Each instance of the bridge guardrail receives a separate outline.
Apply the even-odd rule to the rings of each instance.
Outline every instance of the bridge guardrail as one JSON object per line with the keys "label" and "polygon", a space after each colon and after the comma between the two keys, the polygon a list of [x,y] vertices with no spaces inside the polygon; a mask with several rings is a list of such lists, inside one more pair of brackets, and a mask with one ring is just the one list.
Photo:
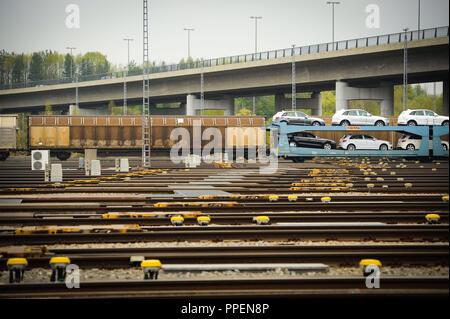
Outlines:
{"label": "bridge guardrail", "polygon": [[[374,36],[326,43],[282,49],[240,55],[209,59],[201,61],[197,61],[189,63],[154,66],[149,66],[149,73],[158,73],[175,71],[189,69],[197,69],[202,67],[208,67],[245,62],[273,59],[295,55],[301,55],[326,52],[340,50],[389,44],[404,42],[404,32],[390,34]],[[111,72],[111,73],[87,75],[82,75],[77,78],[61,78],[49,80],[37,81],[33,81],[0,85],[0,90],[30,87],[36,87],[49,85],[79,82],[98,80],[123,77],[123,72]],[[410,31],[406,32],[407,41],[445,37],[449,37],[449,26],[444,26],[420,30]],[[128,71],[128,76],[142,75],[142,69]]]}

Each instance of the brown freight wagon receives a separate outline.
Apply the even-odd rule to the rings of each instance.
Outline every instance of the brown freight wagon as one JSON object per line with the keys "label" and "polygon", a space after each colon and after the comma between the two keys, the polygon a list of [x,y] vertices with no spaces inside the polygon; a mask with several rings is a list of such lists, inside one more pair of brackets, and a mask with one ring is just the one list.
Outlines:
{"label": "brown freight wagon", "polygon": [[[120,153],[129,155],[133,153],[138,154],[142,147],[142,116],[29,116],[29,149],[48,149],[60,159],[64,160],[70,157],[70,152],[79,152],[85,149],[96,149],[110,155]],[[243,117],[227,116],[151,116],[151,150],[168,152],[178,141],[178,135],[171,139],[171,134],[175,128],[183,128],[189,133],[190,139],[189,144],[192,151],[194,132],[194,125],[201,125],[200,131],[195,129],[195,134],[202,133],[209,128],[216,128],[220,132],[222,149],[255,147],[259,148],[265,146],[265,132],[262,128],[265,124],[264,117],[241,116]],[[201,142],[203,147],[210,142],[209,137]]]}
{"label": "brown freight wagon", "polygon": [[17,131],[17,114],[11,115],[0,115],[0,160],[6,160],[9,156],[10,150],[15,150],[17,147],[16,139]]}

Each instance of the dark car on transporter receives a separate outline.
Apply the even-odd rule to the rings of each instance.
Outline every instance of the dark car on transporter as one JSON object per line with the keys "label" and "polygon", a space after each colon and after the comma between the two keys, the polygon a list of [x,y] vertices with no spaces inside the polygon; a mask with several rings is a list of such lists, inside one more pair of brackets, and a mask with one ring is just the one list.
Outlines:
{"label": "dark car on transporter", "polygon": [[323,138],[320,137],[308,132],[296,132],[298,133],[288,135],[289,145],[294,147],[317,148],[323,149],[327,150],[336,149],[336,143],[335,141]]}

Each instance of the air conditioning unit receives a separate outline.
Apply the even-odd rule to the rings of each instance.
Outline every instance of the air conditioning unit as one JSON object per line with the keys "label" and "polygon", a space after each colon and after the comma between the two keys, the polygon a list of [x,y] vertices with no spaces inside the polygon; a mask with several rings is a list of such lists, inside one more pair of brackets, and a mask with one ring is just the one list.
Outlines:
{"label": "air conditioning unit", "polygon": [[31,153],[31,158],[32,170],[45,170],[45,165],[50,163],[49,162],[50,156],[50,151],[48,150],[32,150]]}

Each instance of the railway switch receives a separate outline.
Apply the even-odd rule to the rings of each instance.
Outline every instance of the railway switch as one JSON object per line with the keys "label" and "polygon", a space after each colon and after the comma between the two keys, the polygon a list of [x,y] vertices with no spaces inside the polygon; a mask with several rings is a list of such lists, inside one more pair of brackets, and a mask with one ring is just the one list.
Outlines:
{"label": "railway switch", "polygon": [[363,259],[360,261],[360,265],[363,271],[363,274],[365,277],[371,274],[372,273],[368,268],[368,266],[370,266],[374,265],[381,268],[382,264],[379,260],[375,259]]}
{"label": "railway switch", "polygon": [[67,257],[52,257],[49,262],[50,265],[52,269],[52,272],[50,280],[51,282],[55,282],[56,279],[59,282],[64,282],[66,277],[66,268],[70,263],[70,259]]}
{"label": "railway switch", "polygon": [[278,201],[279,197],[276,195],[273,195],[269,196],[269,201],[273,202],[274,201]]}
{"label": "railway switch", "polygon": [[211,221],[210,217],[206,216],[199,216],[201,217],[197,217],[197,221],[200,226],[207,226],[210,222]]}
{"label": "railway switch", "polygon": [[148,260],[143,260],[141,263],[141,267],[144,273],[144,280],[153,279],[157,280],[158,276],[158,274],[162,266],[160,260],[154,259],[150,259]]}
{"label": "railway switch", "polygon": [[429,225],[430,224],[439,224],[440,222],[440,215],[436,214],[427,214],[425,217]]}
{"label": "railway switch", "polygon": [[24,273],[28,264],[27,259],[25,258],[9,258],[7,262],[7,267],[10,275],[9,282],[12,283],[16,282],[19,283],[23,280]]}
{"label": "railway switch", "polygon": [[253,217],[253,221],[257,223],[259,225],[267,225],[269,223],[270,219],[268,216],[256,216],[258,217]]}
{"label": "railway switch", "polygon": [[173,216],[172,218],[171,216],[171,220],[170,218],[172,224],[176,226],[180,226],[183,225],[184,219],[184,217],[180,216]]}

